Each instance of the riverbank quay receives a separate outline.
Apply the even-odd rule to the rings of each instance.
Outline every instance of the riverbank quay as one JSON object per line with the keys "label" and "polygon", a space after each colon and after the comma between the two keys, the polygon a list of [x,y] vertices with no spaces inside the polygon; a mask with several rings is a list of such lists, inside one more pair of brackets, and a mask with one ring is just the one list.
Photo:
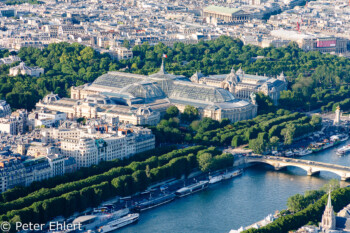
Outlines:
{"label": "riverbank quay", "polygon": [[[117,199],[115,203],[111,203],[111,201],[105,202],[98,208],[89,211],[85,211],[84,215],[80,215],[80,217],[85,215],[92,216],[96,215],[96,209],[103,209],[107,205],[113,210],[112,214],[119,211],[127,209],[134,213],[139,213],[142,219],[144,212],[148,212],[148,210],[159,206],[167,204],[171,202],[179,199],[183,199],[187,195],[196,193],[210,187],[212,190],[220,186],[216,186],[213,184],[208,184],[208,173],[202,173],[195,171],[190,174],[192,178],[174,180],[172,179],[149,186],[147,190],[143,192],[127,197],[121,197]],[[229,170],[221,169],[223,170],[214,171],[210,174],[214,175],[218,174],[222,176],[227,180],[236,176],[225,176],[225,174],[232,175],[232,166]],[[175,195],[180,191],[178,190],[188,189],[192,186],[198,185],[202,184],[206,184],[204,188],[192,190],[186,195]],[[141,207],[147,204],[155,202],[158,200],[171,196],[172,194],[172,198],[163,202],[158,202],[154,205],[148,205],[147,208],[139,210]],[[63,222],[79,217],[75,214],[75,215],[70,217],[66,220],[61,218],[59,219]],[[91,229],[86,230],[95,230],[95,228]],[[236,177],[241,174],[240,172]]]}
{"label": "riverbank quay", "polygon": [[175,193],[177,190],[187,186],[195,184],[201,181],[208,181],[210,176],[215,176],[220,174],[229,173],[239,169],[244,168],[239,166],[233,166],[226,169],[221,169],[216,171],[208,172],[202,172],[199,170],[194,171],[187,176],[180,179],[170,179],[165,181],[150,185],[144,192],[140,192],[128,197],[124,197],[118,200],[117,202],[113,203],[117,209],[127,208],[131,208],[131,209],[140,203],[147,201],[153,198],[160,197],[164,195],[171,194]]}
{"label": "riverbank quay", "polygon": [[[311,204],[306,208],[294,214],[290,215],[283,216],[279,218],[271,223],[265,226],[258,229],[252,228],[242,231],[242,233],[266,233],[270,232],[279,233],[283,233],[295,230],[307,224],[311,221],[315,221],[320,222],[323,213],[327,202],[328,195],[326,194],[313,204]],[[331,198],[335,212],[338,212],[350,203],[350,187],[335,189],[331,194]]]}
{"label": "riverbank quay", "polygon": [[270,214],[263,219],[246,227],[243,227],[243,226],[236,230],[230,230],[230,232],[228,233],[240,233],[246,230],[253,229],[258,229],[267,225],[271,223],[277,219],[277,214],[274,215]]}
{"label": "riverbank quay", "polygon": [[[157,162],[157,157],[152,158],[152,160],[147,159],[146,162],[141,162],[131,163],[130,166],[118,169],[117,170],[128,172],[128,174],[131,174],[131,169],[138,170],[130,175],[126,174],[118,177],[129,178],[130,182],[126,184],[132,187],[135,182],[131,183],[135,177],[141,180],[136,174],[139,174],[138,169],[142,167],[152,166],[150,170],[151,175],[156,170],[155,165],[159,167],[158,163],[165,164],[162,166],[168,170],[162,170],[164,179],[149,179],[147,183],[150,185],[139,190],[133,189],[138,192],[131,193],[131,191],[126,195],[121,195],[118,191],[120,187],[125,187],[120,185],[116,182],[118,178],[112,177],[109,193],[112,197],[112,194],[122,196],[116,203],[113,203],[113,211],[117,211],[126,208],[135,209],[135,207],[141,207],[152,202],[156,199],[162,198],[168,194],[174,194],[180,189],[194,185],[195,185],[203,181],[208,183],[209,172],[203,172],[199,169],[197,159],[203,154],[210,155],[209,159],[215,159],[215,155],[220,159],[225,159],[221,161],[221,165],[224,160],[226,165],[217,170],[211,169],[211,175],[215,175],[217,173],[223,173],[219,175],[223,175],[226,180],[234,176],[233,175],[225,176],[232,167],[233,166],[227,167],[228,164],[233,164],[233,155],[222,155],[222,151],[218,151],[214,148],[204,148],[200,146],[195,147],[168,153],[165,155],[159,156]],[[182,165],[182,173],[173,170],[178,170],[179,165]],[[89,212],[85,212],[85,214],[94,215],[93,211]],[[92,207],[95,207],[101,203],[95,202]],[[182,163],[176,165],[175,161],[181,161]],[[200,191],[197,188],[194,192]],[[121,191],[125,193],[125,188]],[[150,182],[153,180],[159,182]],[[63,202],[64,198],[59,200]],[[57,211],[57,213],[62,213],[61,211]],[[145,177],[148,175],[144,172]],[[188,170],[184,170],[187,166]],[[185,171],[193,171],[190,173]],[[182,180],[178,178],[182,176]],[[48,218],[48,222],[52,219]],[[193,165],[190,167],[187,165]],[[190,193],[192,193],[191,187]],[[172,166],[166,165],[171,164]]]}

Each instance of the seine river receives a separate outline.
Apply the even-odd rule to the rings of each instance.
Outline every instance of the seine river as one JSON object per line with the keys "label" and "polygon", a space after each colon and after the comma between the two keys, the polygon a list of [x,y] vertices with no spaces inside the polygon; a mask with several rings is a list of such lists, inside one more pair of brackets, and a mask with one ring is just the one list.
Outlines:
{"label": "seine river", "polygon": [[[303,193],[307,190],[318,189],[330,179],[335,178],[340,179],[338,176],[327,172],[322,172],[317,176],[307,176],[305,171],[298,168],[289,168],[286,170],[277,172],[262,166],[255,166],[245,170],[242,176],[215,185],[202,192],[176,200],[169,204],[146,211],[141,213],[139,222],[118,231],[118,232],[129,233],[141,232],[150,233],[158,233],[172,232],[176,233],[215,232],[221,233],[228,232],[232,229],[237,229],[241,226],[247,226],[278,210],[285,209],[288,197],[297,193]],[[350,155],[346,155],[341,157],[335,154],[337,148],[341,147],[350,141],[319,153],[303,157],[304,159],[350,166]],[[341,183],[346,186],[346,181]]]}

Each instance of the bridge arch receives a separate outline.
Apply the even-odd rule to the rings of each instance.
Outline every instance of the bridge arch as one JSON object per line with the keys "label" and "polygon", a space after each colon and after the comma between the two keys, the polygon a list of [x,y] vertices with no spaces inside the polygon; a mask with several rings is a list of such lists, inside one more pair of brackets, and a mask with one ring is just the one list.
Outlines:
{"label": "bridge arch", "polygon": [[247,161],[247,163],[264,164],[266,164],[273,167],[276,171],[281,170],[288,167],[294,167],[299,168],[307,172],[309,171],[309,169],[303,166],[296,165],[292,164],[287,164],[275,162],[263,160],[249,160],[251,161]]}
{"label": "bridge arch", "polygon": [[246,163],[266,164],[272,166],[276,171],[281,170],[288,167],[296,167],[301,169],[307,172],[307,175],[313,175],[318,174],[322,171],[329,172],[333,174],[335,174],[341,178],[341,180],[350,180],[350,172],[340,171],[339,169],[339,171],[335,169],[329,168],[324,167],[317,164],[309,164],[311,165],[303,164],[298,164],[294,161],[288,162],[282,160],[256,159],[249,159],[245,161],[247,162]]}

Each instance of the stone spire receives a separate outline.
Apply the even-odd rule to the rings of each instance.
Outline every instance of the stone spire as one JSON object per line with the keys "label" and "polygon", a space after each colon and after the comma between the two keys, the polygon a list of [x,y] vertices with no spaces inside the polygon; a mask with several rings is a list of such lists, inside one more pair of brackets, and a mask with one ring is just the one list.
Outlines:
{"label": "stone spire", "polygon": [[205,76],[201,73],[201,71],[198,72],[197,70],[196,73],[193,74],[190,78],[191,81],[195,83],[199,83],[200,79]]}
{"label": "stone spire", "polygon": [[335,230],[336,228],[336,218],[333,209],[331,201],[331,192],[329,192],[328,197],[328,199],[326,207],[324,212],[322,216],[322,221],[320,224],[321,229],[326,231],[329,230]]}
{"label": "stone spire", "polygon": [[331,200],[331,196],[329,191],[328,198],[328,199],[327,203],[326,208],[332,208]]}
{"label": "stone spire", "polygon": [[278,79],[284,82],[286,82],[286,78],[283,71],[282,71],[280,75],[279,74]]}
{"label": "stone spire", "polygon": [[236,74],[241,75],[243,74],[243,71],[241,67],[237,70]]}

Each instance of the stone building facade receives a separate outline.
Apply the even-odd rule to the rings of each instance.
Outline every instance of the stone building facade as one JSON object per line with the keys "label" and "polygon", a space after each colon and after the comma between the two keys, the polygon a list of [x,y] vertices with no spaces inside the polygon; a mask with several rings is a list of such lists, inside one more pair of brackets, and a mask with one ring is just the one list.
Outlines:
{"label": "stone building facade", "polygon": [[241,68],[236,71],[233,68],[229,74],[221,75],[212,75],[206,76],[199,72],[197,72],[190,78],[192,82],[206,85],[211,86],[219,87],[224,89],[232,93],[235,98],[244,99],[250,99],[253,92],[254,93],[261,92],[270,97],[277,106],[280,95],[280,92],[287,89],[287,82],[283,72],[276,78],[264,76],[246,74]]}

